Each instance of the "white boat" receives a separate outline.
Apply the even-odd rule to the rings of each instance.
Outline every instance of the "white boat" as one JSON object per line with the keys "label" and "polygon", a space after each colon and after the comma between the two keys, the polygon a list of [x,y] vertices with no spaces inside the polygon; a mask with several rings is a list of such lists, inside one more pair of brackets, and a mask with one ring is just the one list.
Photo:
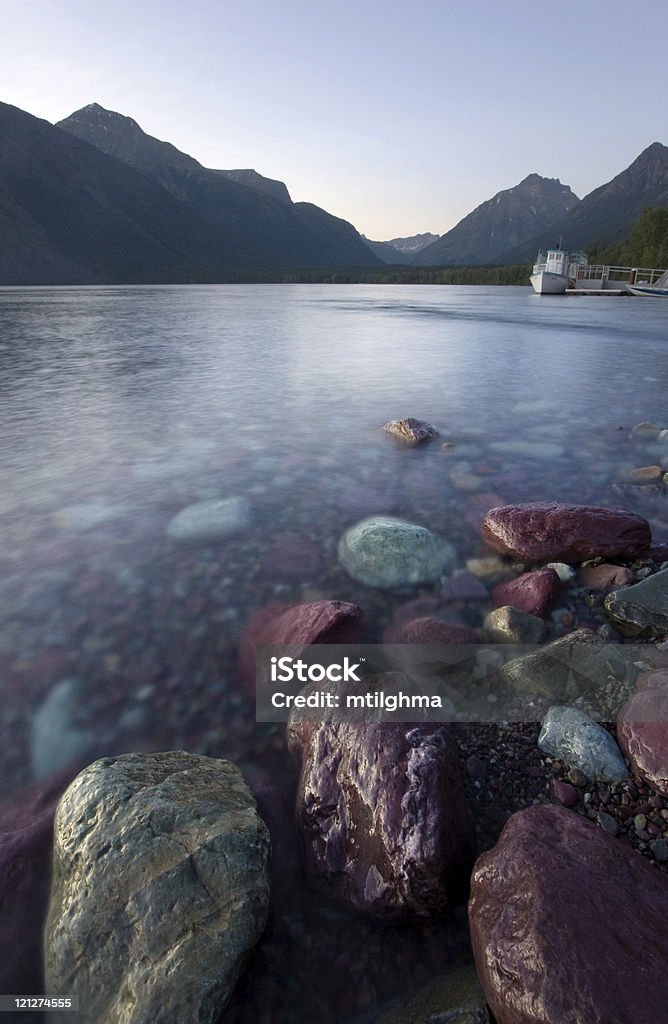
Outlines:
{"label": "white boat", "polygon": [[638,281],[633,284],[629,283],[625,286],[634,296],[641,296],[668,297],[668,269],[652,283],[648,282]]}
{"label": "white boat", "polygon": [[530,280],[534,291],[538,294],[564,294],[568,285],[573,285],[577,276],[578,267],[586,266],[588,261],[585,253],[579,252],[571,254],[560,248],[548,250],[546,254],[540,251],[537,257]]}

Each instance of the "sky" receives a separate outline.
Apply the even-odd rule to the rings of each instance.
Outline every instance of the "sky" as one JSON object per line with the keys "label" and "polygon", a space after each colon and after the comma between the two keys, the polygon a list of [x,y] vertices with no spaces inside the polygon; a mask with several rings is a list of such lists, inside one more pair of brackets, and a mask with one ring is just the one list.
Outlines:
{"label": "sky", "polygon": [[342,0],[328,5],[314,0],[189,0],[119,0],[107,5],[91,0],[1,0],[0,99],[53,123],[92,101],[134,118],[147,133],[170,142],[211,168],[251,168],[286,183],[294,200],[312,202],[351,222],[369,238],[382,240],[429,231],[443,234],[480,203],[534,172],[566,182],[581,197],[615,176],[654,140],[668,144],[666,39],[668,35],[668,4],[663,0],[587,2],[536,0]]}

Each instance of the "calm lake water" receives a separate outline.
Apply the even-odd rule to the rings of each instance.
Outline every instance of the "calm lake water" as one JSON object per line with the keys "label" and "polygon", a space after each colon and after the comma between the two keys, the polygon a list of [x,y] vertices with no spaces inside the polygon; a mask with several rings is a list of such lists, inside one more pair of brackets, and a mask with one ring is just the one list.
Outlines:
{"label": "calm lake water", "polygon": [[[337,561],[337,542],[345,528],[371,513],[392,513],[427,526],[453,542],[460,567],[484,552],[477,529],[484,510],[503,502],[545,499],[624,505],[649,517],[657,540],[668,541],[668,501],[660,490],[614,492],[629,468],[664,460],[668,447],[630,440],[629,429],[644,419],[668,427],[668,303],[658,300],[537,297],[527,288],[322,286],[0,288],[0,383],[3,442],[0,454],[0,797],[74,763],[131,750],[185,748],[281,775],[286,757],[279,728],[256,726],[254,704],[239,679],[236,644],[251,614],[268,605],[329,597],[357,601],[365,611],[369,641],[412,608],[439,605],[441,583],[401,592],[376,591],[351,580]],[[300,909],[275,929],[230,1012],[232,1022],[336,1019],[341,992],[342,1020],[368,1021],[361,1008],[392,998],[408,976],[417,984],[469,955],[463,909],[447,925],[394,934],[301,898]],[[247,499],[251,518],[243,529],[216,541],[183,543],[165,533],[171,518],[191,503],[222,496]],[[403,451],[380,429],[386,421],[409,416],[427,419],[443,436],[428,447]],[[439,609],[448,620],[480,625],[489,604]]]}
{"label": "calm lake water", "polygon": [[[315,286],[0,288],[0,384],[3,408],[0,656],[4,694],[0,727],[5,792],[59,766],[69,753],[105,753],[159,744],[239,757],[255,754],[252,713],[236,677],[236,643],[252,611],[271,603],[329,596],[360,601],[377,635],[403,602],[430,592],[386,593],[355,584],[337,563],[336,546],[342,530],[367,514],[389,512],[425,524],[455,543],[461,566],[481,550],[475,523],[486,506],[503,501],[551,498],[621,504],[611,485],[630,466],[656,462],[657,451],[630,445],[627,430],[642,419],[663,422],[668,371],[668,304],[655,300],[537,297],[527,288]],[[228,495],[248,498],[252,519],[247,529],[213,543],[183,544],[166,537],[166,524],[192,502]],[[385,421],[408,415],[430,420],[455,447],[402,451],[379,429]],[[668,538],[663,501],[644,498],[659,540]],[[53,696],[36,727],[35,712]]]}

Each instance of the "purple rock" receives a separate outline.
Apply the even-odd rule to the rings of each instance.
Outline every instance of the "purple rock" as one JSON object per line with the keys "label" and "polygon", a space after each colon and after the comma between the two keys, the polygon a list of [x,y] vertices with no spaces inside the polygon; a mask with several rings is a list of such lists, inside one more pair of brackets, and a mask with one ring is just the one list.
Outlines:
{"label": "purple rock", "polygon": [[668,686],[654,685],[638,692],[621,708],[617,720],[617,739],[622,750],[628,759],[634,772],[639,775],[658,793],[668,797]]}
{"label": "purple rock", "polygon": [[646,519],[622,509],[548,502],[536,502],[492,508],[485,516],[481,528],[483,538],[489,546],[500,552],[536,562],[560,561],[577,563],[597,557],[610,558],[633,558],[651,545],[651,529]]}
{"label": "purple rock", "polygon": [[554,569],[545,568],[525,573],[513,579],[501,583],[493,588],[491,596],[495,607],[511,606],[517,609],[541,618],[547,613],[561,591],[562,585],[561,581]]}
{"label": "purple rock", "polygon": [[509,819],[496,846],[477,860],[472,877],[469,922],[477,971],[488,1002],[498,1024],[564,1024],[568,1022],[654,1024],[664,1019],[668,996],[668,879],[638,853],[573,811],[552,805],[540,805],[518,812]]}

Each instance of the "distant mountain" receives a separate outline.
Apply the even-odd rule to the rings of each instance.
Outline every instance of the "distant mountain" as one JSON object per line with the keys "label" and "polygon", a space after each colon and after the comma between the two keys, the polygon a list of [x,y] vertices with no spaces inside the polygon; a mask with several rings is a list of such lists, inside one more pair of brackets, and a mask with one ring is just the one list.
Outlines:
{"label": "distant mountain", "polygon": [[412,257],[397,250],[388,243],[370,240],[362,236],[364,242],[378,258],[387,264],[397,264],[406,265],[412,263]]}
{"label": "distant mountain", "polygon": [[417,253],[413,261],[416,265],[470,266],[503,262],[507,251],[535,237],[538,232],[548,228],[577,206],[581,202],[568,186],[555,179],[551,179],[532,173],[514,187],[497,193],[493,198],[483,203],[435,242]]}
{"label": "distant mountain", "polygon": [[438,240],[440,236],[431,232],[427,232],[407,237],[400,237],[391,239],[385,243],[400,252],[409,255],[413,255],[421,251]]}
{"label": "distant mountain", "polygon": [[221,171],[204,168],[198,161],[167,143],[146,134],[133,119],[92,103],[57,123],[58,128],[132,167],[170,192],[192,211],[206,218],[212,228],[217,227],[230,255],[229,261],[223,254],[223,262],[238,265],[311,267],[316,266],[368,265],[378,263],[352,225],[310,204],[292,202],[285,186],[251,171]]}
{"label": "distant mountain", "polygon": [[628,237],[641,214],[648,207],[668,207],[668,147],[656,142],[645,149],[628,167],[609,182],[589,193],[574,210],[551,226],[549,231],[542,230],[522,244],[508,252],[506,262],[513,263],[528,262],[534,259],[538,250],[557,243],[561,235],[565,247],[586,250],[594,245],[614,243]]}

